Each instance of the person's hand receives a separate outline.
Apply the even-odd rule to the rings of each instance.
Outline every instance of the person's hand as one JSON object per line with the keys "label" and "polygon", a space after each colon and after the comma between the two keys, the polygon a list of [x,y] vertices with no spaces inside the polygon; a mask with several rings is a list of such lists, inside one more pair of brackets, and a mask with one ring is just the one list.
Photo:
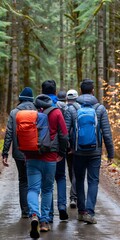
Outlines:
{"label": "person's hand", "polygon": [[58,156],[57,158],[57,162],[60,162],[63,158],[64,157]]}
{"label": "person's hand", "polygon": [[107,166],[111,165],[114,161],[112,158],[108,158],[107,162]]}
{"label": "person's hand", "polygon": [[5,156],[2,161],[3,165],[6,167],[10,166],[9,165],[7,161],[7,158]]}

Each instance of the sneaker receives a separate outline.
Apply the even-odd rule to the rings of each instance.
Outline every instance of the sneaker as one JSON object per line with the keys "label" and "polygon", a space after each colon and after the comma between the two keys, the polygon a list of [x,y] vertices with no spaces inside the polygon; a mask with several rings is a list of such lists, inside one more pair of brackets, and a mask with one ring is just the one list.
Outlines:
{"label": "sneaker", "polygon": [[65,221],[63,220],[68,220],[68,215],[66,211],[67,210],[60,210],[59,212],[59,216],[60,220]]}
{"label": "sneaker", "polygon": [[78,221],[84,221],[84,217],[86,214],[87,213],[83,211],[82,213],[82,211],[78,213]]}
{"label": "sneaker", "polygon": [[72,199],[70,202],[70,208],[74,209],[75,208],[77,207],[76,200]]}
{"label": "sneaker", "polygon": [[85,214],[84,214],[83,218],[84,222],[88,223],[89,224],[97,224],[97,221],[94,216],[91,215],[87,213]]}
{"label": "sneaker", "polygon": [[49,224],[50,223],[42,222],[40,224],[40,231],[43,232],[47,232],[51,230],[51,228]]}
{"label": "sneaker", "polygon": [[36,214],[33,214],[31,220],[31,226],[30,237],[34,239],[38,239],[40,237],[39,226],[39,222],[38,218]]}

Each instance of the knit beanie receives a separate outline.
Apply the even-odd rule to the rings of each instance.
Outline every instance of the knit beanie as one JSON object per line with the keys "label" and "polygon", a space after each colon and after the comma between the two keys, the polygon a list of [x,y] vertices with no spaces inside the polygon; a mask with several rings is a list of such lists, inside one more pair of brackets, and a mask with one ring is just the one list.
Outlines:
{"label": "knit beanie", "polygon": [[49,96],[45,94],[40,94],[42,95],[38,95],[35,100],[35,106],[37,109],[42,108],[46,109],[47,108],[52,106],[52,100]]}
{"label": "knit beanie", "polygon": [[58,92],[57,96],[59,101],[65,101],[66,99],[66,91],[62,91],[62,90]]}
{"label": "knit beanie", "polygon": [[25,87],[21,93],[20,93],[19,97],[19,101],[28,101],[33,102],[34,99],[32,89],[29,87]]}

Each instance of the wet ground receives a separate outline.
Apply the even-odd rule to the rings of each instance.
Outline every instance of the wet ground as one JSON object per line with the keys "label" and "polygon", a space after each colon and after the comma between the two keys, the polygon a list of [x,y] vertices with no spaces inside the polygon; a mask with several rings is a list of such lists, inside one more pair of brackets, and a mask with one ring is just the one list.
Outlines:
{"label": "wet ground", "polygon": [[[120,240],[120,202],[116,201],[117,200],[110,196],[107,191],[103,189],[100,184],[99,190],[98,199],[96,207],[96,212],[97,224],[93,225],[88,225],[82,222],[77,222],[77,210],[71,209],[69,207],[69,197],[68,200],[68,204],[69,222],[60,222],[56,205],[56,196],[55,199],[55,213],[54,222],[52,225],[52,230],[47,233],[41,233],[41,240]],[[12,160],[9,168],[5,168],[0,176],[0,240],[30,240],[29,233],[30,227],[30,223],[28,219],[21,219],[19,206],[18,201],[18,188],[17,173],[15,165],[13,160]],[[67,186],[68,198],[69,196],[69,182],[67,182]]]}

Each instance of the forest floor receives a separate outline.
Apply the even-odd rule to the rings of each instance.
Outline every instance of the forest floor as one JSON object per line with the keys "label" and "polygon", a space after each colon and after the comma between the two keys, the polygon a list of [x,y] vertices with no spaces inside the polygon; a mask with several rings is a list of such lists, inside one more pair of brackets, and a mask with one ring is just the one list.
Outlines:
{"label": "forest floor", "polygon": [[[103,159],[101,164],[100,179],[100,183],[103,189],[110,194],[110,196],[114,198],[116,201],[120,202],[120,168],[114,164],[111,165],[106,167],[106,161],[104,160]],[[1,174],[4,167],[2,163],[2,159],[1,152],[0,153],[0,174]]]}
{"label": "forest floor", "polygon": [[106,166],[106,162],[107,161],[103,160],[101,166],[100,183],[101,185],[108,194],[112,197],[118,202],[120,203],[120,169],[117,165],[113,164],[107,167]]}

